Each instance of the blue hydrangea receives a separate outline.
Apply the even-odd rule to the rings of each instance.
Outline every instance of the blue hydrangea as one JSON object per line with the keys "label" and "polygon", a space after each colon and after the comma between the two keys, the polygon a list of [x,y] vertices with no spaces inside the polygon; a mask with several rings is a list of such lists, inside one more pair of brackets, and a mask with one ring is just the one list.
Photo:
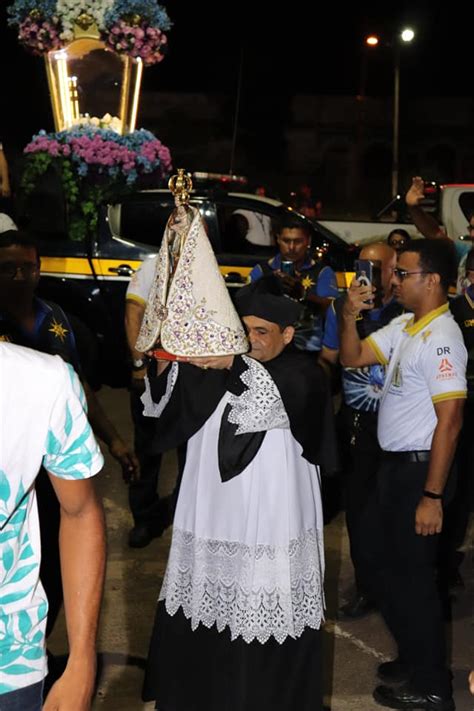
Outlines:
{"label": "blue hydrangea", "polygon": [[56,0],[14,0],[16,1],[6,9],[10,18],[7,22],[11,25],[18,25],[25,19],[32,10],[36,9],[45,17],[50,17],[56,14],[56,7],[57,3]]}
{"label": "blue hydrangea", "polygon": [[108,26],[112,25],[119,21],[125,15],[139,15],[147,20],[149,24],[163,31],[169,30],[172,26],[171,22],[165,8],[157,4],[156,0],[115,0],[112,8],[107,11],[105,15],[105,24]]}

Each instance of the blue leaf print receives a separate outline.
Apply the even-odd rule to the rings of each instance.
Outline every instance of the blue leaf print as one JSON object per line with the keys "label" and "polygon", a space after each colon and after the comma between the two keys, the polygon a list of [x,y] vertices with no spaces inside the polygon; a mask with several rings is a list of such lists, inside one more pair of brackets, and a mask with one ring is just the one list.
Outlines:
{"label": "blue leaf print", "polygon": [[25,548],[23,550],[19,558],[19,560],[24,560],[34,555],[34,552],[30,544],[27,544]]}
{"label": "blue leaf print", "polygon": [[68,403],[66,403],[66,419],[64,428],[65,432],[65,434],[69,437],[70,434],[72,430],[73,425],[73,421],[71,413],[69,407]]}
{"label": "blue leaf print", "polygon": [[37,660],[42,658],[44,654],[43,648],[41,647],[36,647],[30,649],[25,652],[23,656],[27,659],[31,661],[33,660]]}
{"label": "blue leaf print", "polygon": [[18,613],[18,623],[19,629],[23,636],[26,637],[30,631],[32,627],[32,623],[28,613],[23,610]]}
{"label": "blue leaf print", "polygon": [[13,538],[16,538],[18,534],[16,530],[9,530],[0,534],[0,543],[4,543],[9,540]]}
{"label": "blue leaf print", "polygon": [[27,511],[27,507],[25,502],[25,505],[22,505],[15,513],[10,520],[9,523],[13,525],[17,525],[23,523],[26,519]]}
{"label": "blue leaf print", "polygon": [[[6,666],[10,665],[14,662],[19,658],[23,656],[23,649],[17,649],[7,652],[0,654],[0,668]],[[1,668],[0,670],[3,672],[5,671]]]}
{"label": "blue leaf print", "polygon": [[1,670],[3,673],[13,675],[28,674],[35,670],[30,667],[25,665],[18,664],[16,665],[12,665]]}
{"label": "blue leaf print", "polygon": [[20,482],[16,498],[16,504],[18,504],[23,498],[25,494],[25,491],[23,486],[23,482],[20,481]]}
{"label": "blue leaf print", "polygon": [[48,611],[48,605],[47,601],[43,601],[38,608],[38,622],[39,622],[46,618]]}
{"label": "blue leaf print", "polygon": [[42,642],[44,638],[44,633],[41,631],[37,631],[33,637],[31,641],[35,644],[38,644]]}
{"label": "blue leaf print", "polygon": [[47,437],[46,450],[48,455],[53,455],[58,454],[61,450],[61,444],[54,434],[50,429]]}
{"label": "blue leaf print", "polygon": [[3,566],[6,572],[10,571],[13,565],[14,561],[14,552],[12,547],[8,543],[3,547],[2,560]]}
{"label": "blue leaf print", "polygon": [[0,683],[0,694],[4,694],[17,689],[16,688],[3,683]]}
{"label": "blue leaf print", "polygon": [[20,581],[26,577],[30,572],[38,567],[36,563],[34,564],[26,565],[21,567],[17,569],[13,576],[7,581],[10,583],[15,583]]}
{"label": "blue leaf print", "polygon": [[4,471],[0,469],[0,499],[6,502],[10,498],[11,492],[10,486],[8,480]]}
{"label": "blue leaf print", "polygon": [[0,596],[0,605],[5,605],[9,603],[18,601],[24,598],[30,593],[33,588],[33,586],[28,589],[12,593],[6,595]]}

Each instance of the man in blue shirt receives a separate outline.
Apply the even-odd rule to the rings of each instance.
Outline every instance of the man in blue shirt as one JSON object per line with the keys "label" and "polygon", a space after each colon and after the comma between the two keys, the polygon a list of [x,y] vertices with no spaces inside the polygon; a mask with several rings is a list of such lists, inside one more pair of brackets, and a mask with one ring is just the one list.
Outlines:
{"label": "man in blue shirt", "polygon": [[[356,534],[358,525],[366,503],[375,485],[375,477],[381,453],[377,438],[377,413],[385,378],[385,366],[377,364],[364,368],[344,368],[342,372],[343,397],[344,401],[341,415],[345,432],[349,445],[351,463],[346,482],[346,520],[355,575],[356,591],[355,597],[341,608],[341,615],[352,618],[360,617],[373,609],[373,604],[367,593],[367,585],[363,578],[358,564],[359,552],[359,540]],[[396,263],[396,252],[388,245],[380,243],[364,247],[360,255],[361,259],[377,260],[381,262],[382,307],[361,313],[356,324],[362,339],[384,326],[401,313],[402,309],[393,298],[390,283]],[[334,301],[327,311],[321,359],[333,366],[338,363],[339,346],[338,320],[345,296]]]}
{"label": "man in blue shirt", "polygon": [[280,278],[287,293],[300,301],[302,306],[294,340],[295,346],[301,350],[319,352],[322,346],[323,326],[323,318],[331,302],[338,294],[336,275],[330,267],[314,260],[310,255],[311,241],[311,234],[304,224],[290,218],[282,222],[277,238],[279,253],[267,262],[256,265],[250,273],[250,281],[255,281],[264,275],[273,272]]}

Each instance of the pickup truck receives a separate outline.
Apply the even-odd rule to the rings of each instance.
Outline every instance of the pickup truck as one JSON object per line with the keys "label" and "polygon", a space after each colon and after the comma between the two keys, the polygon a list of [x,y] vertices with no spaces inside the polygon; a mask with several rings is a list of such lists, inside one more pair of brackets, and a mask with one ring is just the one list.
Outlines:
{"label": "pickup truck", "polygon": [[[385,241],[392,230],[402,228],[408,232],[412,238],[418,238],[422,236],[410,220],[404,204],[404,198],[398,195],[377,214],[375,221],[327,220],[323,219],[318,222],[348,243],[357,246],[376,241]],[[444,226],[446,232],[453,240],[466,235],[469,218],[474,212],[474,184],[447,184],[425,183],[425,192],[426,198],[421,205],[425,211],[432,213],[439,223]],[[396,212],[402,220],[396,222],[392,216]]]}

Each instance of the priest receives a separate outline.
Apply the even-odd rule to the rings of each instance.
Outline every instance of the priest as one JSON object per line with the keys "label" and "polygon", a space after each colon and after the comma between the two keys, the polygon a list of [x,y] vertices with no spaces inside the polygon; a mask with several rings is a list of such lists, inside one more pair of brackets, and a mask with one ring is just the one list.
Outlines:
{"label": "priest", "polygon": [[321,469],[334,470],[337,464],[331,399],[323,372],[310,355],[292,349],[294,325],[299,313],[299,304],[283,294],[275,276],[268,276],[240,290],[236,305],[245,325],[250,345],[249,354],[178,358],[178,362],[154,362],[143,398],[145,415],[157,418],[156,448],[165,451],[187,440],[188,452],[176,510],[170,556],[159,600],[150,646],[142,699],[155,701],[160,711],[322,711],[321,653],[321,626],[323,619],[323,519],[320,488]]}

